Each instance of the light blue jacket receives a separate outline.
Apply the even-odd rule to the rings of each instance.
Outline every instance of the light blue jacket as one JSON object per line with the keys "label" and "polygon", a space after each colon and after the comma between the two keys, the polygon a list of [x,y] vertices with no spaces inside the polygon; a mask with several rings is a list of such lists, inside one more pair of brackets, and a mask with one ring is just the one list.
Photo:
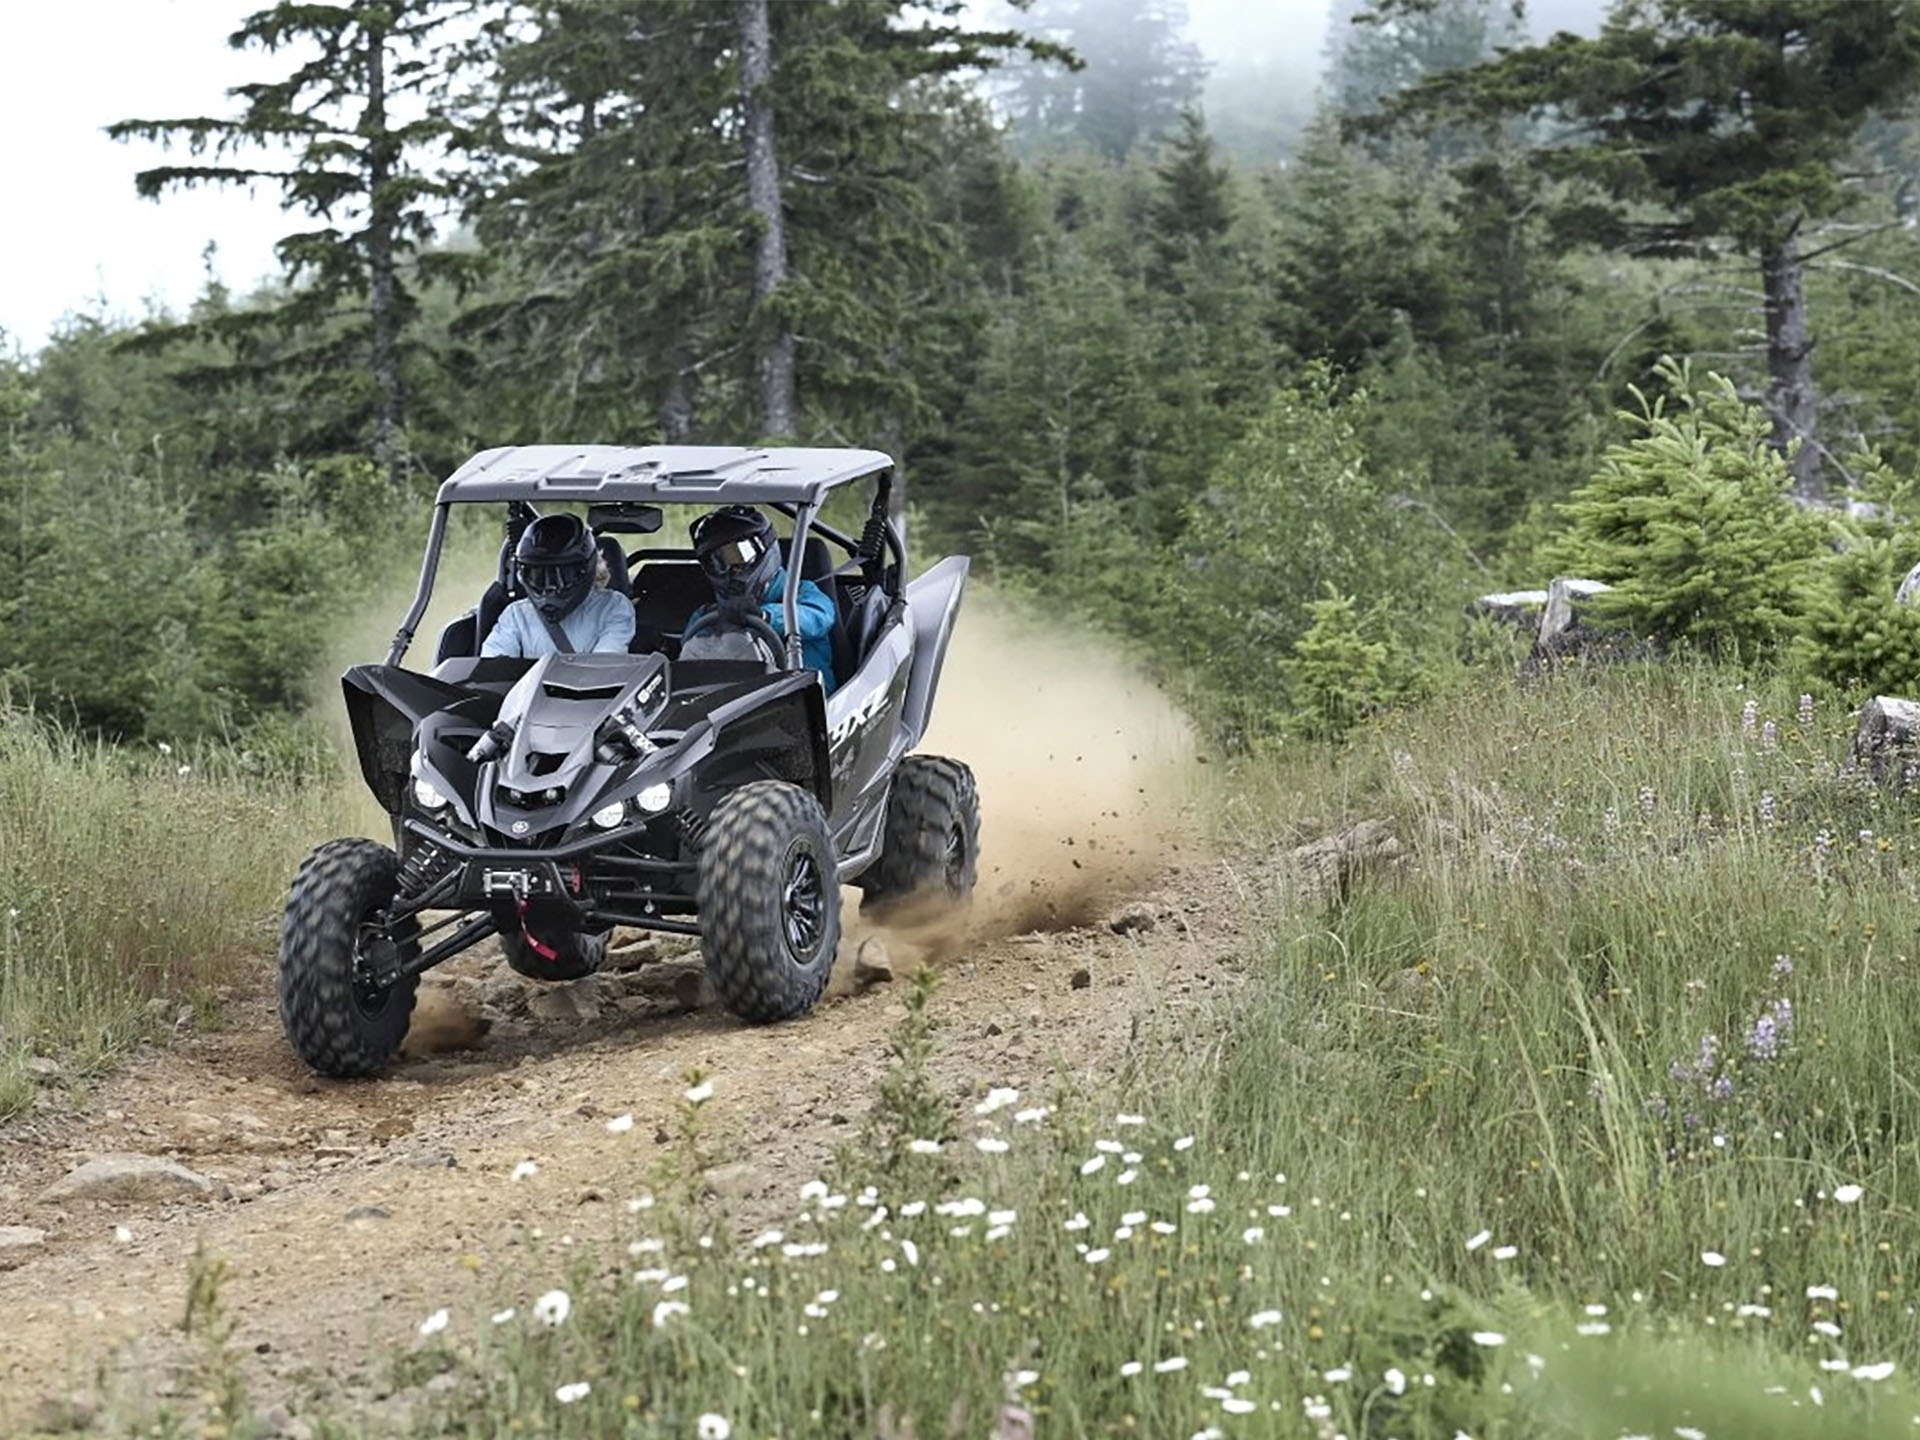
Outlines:
{"label": "light blue jacket", "polygon": [[[626,653],[636,630],[633,602],[614,590],[595,587],[575,609],[557,623],[576,653]],[[558,653],[552,638],[531,600],[520,599],[507,606],[482,645],[481,656],[533,658]]]}

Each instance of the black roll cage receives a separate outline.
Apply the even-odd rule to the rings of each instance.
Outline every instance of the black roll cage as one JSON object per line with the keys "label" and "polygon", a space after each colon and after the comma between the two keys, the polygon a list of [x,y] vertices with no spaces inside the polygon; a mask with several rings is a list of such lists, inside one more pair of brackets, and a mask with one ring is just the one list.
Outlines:
{"label": "black roll cage", "polygon": [[[817,518],[821,503],[814,501],[763,500],[765,505],[792,520],[793,528],[782,603],[786,641],[785,670],[802,668],[802,642],[799,632],[797,607],[802,565],[797,560],[814,529],[848,551],[848,565],[857,560],[870,567],[881,558],[871,547],[869,538],[879,531],[892,564],[880,566],[876,583],[886,584],[890,575],[889,596],[897,601],[904,593],[906,566],[904,540],[891,508],[894,471],[876,470],[877,482],[865,533],[857,539]],[[445,487],[435,504],[415,594],[389,649],[386,665],[401,666],[431,599],[452,505],[501,503],[495,498],[469,500],[445,495]],[[673,504],[709,504],[708,498],[660,497]],[[634,555],[683,555],[683,550],[641,550]],[[659,499],[648,497],[646,503],[660,503]]]}

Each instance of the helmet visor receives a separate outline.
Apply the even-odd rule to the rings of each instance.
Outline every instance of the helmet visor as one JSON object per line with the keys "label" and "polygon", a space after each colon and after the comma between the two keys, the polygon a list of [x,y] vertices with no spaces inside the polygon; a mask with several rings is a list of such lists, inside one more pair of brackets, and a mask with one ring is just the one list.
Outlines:
{"label": "helmet visor", "polygon": [[580,584],[589,574],[586,564],[577,561],[523,563],[520,568],[521,581],[528,593],[535,596],[563,596]]}
{"label": "helmet visor", "polygon": [[752,536],[720,544],[702,555],[701,563],[709,574],[716,577],[751,568],[767,553],[766,547]]}

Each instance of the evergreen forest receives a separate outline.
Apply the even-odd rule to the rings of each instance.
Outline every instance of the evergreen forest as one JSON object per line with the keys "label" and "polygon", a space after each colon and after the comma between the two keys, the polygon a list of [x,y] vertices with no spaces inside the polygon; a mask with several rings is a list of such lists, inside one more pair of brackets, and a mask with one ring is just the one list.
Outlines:
{"label": "evergreen forest", "polygon": [[[783,0],[279,1],[204,43],[247,51],[259,77],[190,116],[128,116],[112,133],[167,145],[138,187],[161,206],[183,186],[264,186],[286,206],[279,278],[243,295],[211,278],[186,314],[71,313],[42,347],[0,354],[0,672],[12,697],[111,741],[241,738],[259,755],[291,753],[346,616],[408,582],[433,486],[477,448],[549,440],[870,445],[895,455],[908,479],[918,553],[963,549],[993,586],[1110,630],[1231,744],[1344,727],[1445,681],[1466,599],[1580,570],[1615,583],[1647,633],[1761,659],[1790,649],[1835,686],[1909,674],[1920,640],[1890,598],[1916,547],[1903,501],[1920,458],[1919,132],[1920,12],[1899,0],[1624,0],[1602,15],[1495,0],[1333,0],[1322,54],[1209,59],[1190,38],[1183,0]],[[1713,574],[1701,605],[1675,591]]]}

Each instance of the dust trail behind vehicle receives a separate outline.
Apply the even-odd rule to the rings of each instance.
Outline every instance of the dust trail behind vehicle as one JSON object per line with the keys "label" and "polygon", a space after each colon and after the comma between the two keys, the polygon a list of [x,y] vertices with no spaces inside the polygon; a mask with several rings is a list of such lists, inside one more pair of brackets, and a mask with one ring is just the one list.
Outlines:
{"label": "dust trail behind vehicle", "polygon": [[1026,931],[1063,929],[1095,920],[1162,868],[1173,851],[1188,843],[1195,746],[1191,726],[1162,691],[1096,634],[1055,620],[1027,617],[976,583],[970,587],[943,670],[931,728],[918,749],[963,760],[976,773],[982,808],[980,880],[973,907],[965,917],[890,925],[886,938],[914,958],[937,957],[978,939]]}

